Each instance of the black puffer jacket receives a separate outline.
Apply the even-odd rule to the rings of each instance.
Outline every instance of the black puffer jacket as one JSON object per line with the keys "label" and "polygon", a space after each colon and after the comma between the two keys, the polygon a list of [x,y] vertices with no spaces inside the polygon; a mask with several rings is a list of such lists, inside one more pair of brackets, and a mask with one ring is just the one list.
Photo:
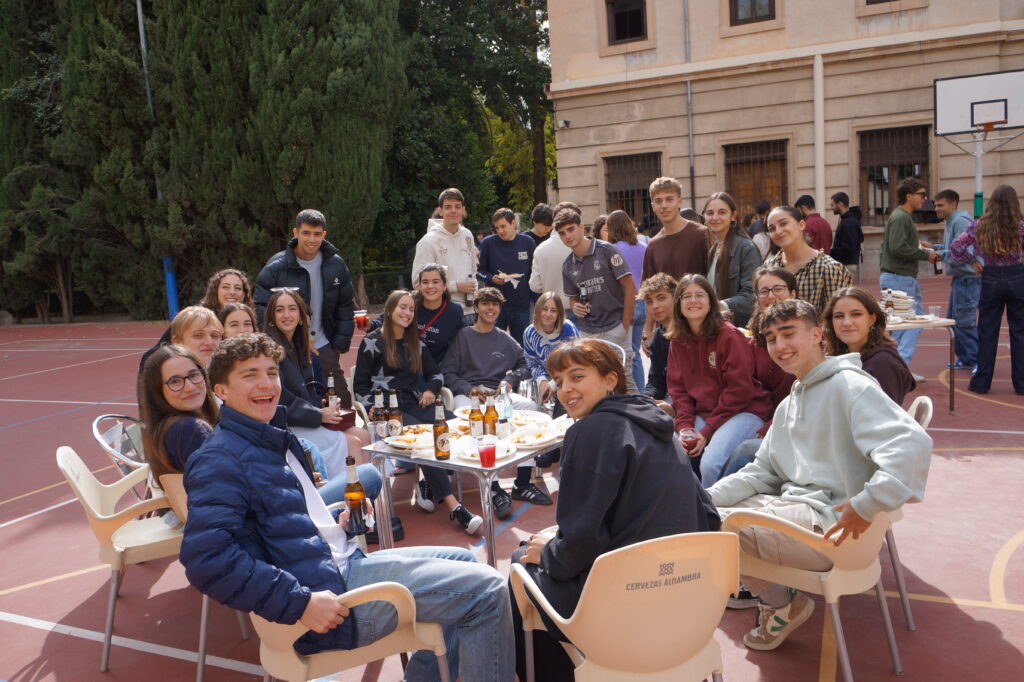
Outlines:
{"label": "black puffer jacket", "polygon": [[[349,349],[354,330],[354,309],[353,298],[354,292],[348,267],[336,248],[325,239],[320,248],[322,257],[321,270],[323,294],[322,317],[323,332],[330,341],[330,345],[340,353],[346,353]],[[262,326],[266,306],[271,294],[271,289],[281,287],[296,287],[308,306],[310,299],[310,284],[308,272],[298,264],[294,249],[298,239],[292,238],[285,249],[270,258],[258,275],[254,295],[257,318]]]}
{"label": "black puffer jacket", "polygon": [[852,205],[842,216],[836,230],[832,247],[829,255],[838,262],[845,265],[854,265],[859,262],[863,233],[861,226],[861,207]]}

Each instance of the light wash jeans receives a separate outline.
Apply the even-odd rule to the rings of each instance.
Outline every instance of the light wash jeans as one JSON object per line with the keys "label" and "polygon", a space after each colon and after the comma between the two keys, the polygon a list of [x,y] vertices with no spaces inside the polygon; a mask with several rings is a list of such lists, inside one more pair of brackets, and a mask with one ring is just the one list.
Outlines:
{"label": "light wash jeans", "polygon": [[[751,413],[742,412],[733,416],[716,430],[706,445],[701,456],[700,469],[701,482],[705,488],[709,488],[722,477],[723,471],[735,450],[743,441],[754,438],[765,423],[762,419]],[[707,424],[702,417],[696,416],[695,428],[699,431]]]}
{"label": "light wash jeans", "polygon": [[636,394],[637,390],[631,369],[633,364],[632,335],[632,329],[626,330],[621,324],[617,324],[608,330],[597,332],[585,332],[581,330],[581,337],[586,338],[598,338],[616,345],[622,349],[625,356],[623,364],[625,370],[626,386],[627,393]]}
{"label": "light wash jeans", "polygon": [[[879,285],[882,290],[887,288],[902,291],[915,301],[915,310],[918,315],[924,314],[921,288],[917,278],[884,272],[880,274]],[[892,332],[892,337],[897,343],[899,354],[909,367],[916,348],[922,329],[914,329],[912,330],[896,331]]]}
{"label": "light wash jeans", "polygon": [[973,367],[977,364],[979,344],[977,323],[981,286],[981,277],[953,277],[951,283],[950,295],[947,310],[947,317],[956,321],[954,328],[955,352],[958,359],[964,365]]}
{"label": "light wash jeans", "polygon": [[[349,559],[345,580],[349,590],[389,580],[402,584],[413,593],[418,621],[439,623],[443,627],[451,680],[511,682],[515,673],[514,644],[510,600],[505,579],[496,570],[485,564],[478,563],[468,550],[454,547],[409,547],[378,551],[365,556],[358,549]],[[396,628],[396,613],[389,603],[377,601],[355,606],[350,616],[355,618],[358,647],[368,646]],[[412,682],[440,680],[436,658],[432,651],[418,651],[410,658],[404,678]]]}
{"label": "light wash jeans", "polygon": [[632,335],[632,370],[633,378],[638,393],[643,393],[645,386],[645,378],[640,347],[643,329],[646,319],[646,302],[638,299],[635,303],[633,321],[631,333]]}

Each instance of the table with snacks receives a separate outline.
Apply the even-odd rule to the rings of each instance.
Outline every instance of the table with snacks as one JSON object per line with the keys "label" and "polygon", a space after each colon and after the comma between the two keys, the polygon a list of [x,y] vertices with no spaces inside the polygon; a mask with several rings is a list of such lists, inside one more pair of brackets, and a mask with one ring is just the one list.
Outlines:
{"label": "table with snacks", "polygon": [[[390,519],[393,515],[393,502],[390,482],[385,473],[386,460],[412,465],[427,465],[455,471],[457,476],[465,471],[477,477],[481,500],[481,514],[484,524],[488,563],[493,567],[497,566],[494,545],[494,519],[490,493],[492,483],[501,471],[561,446],[565,432],[574,421],[565,416],[553,420],[546,413],[516,409],[510,422],[511,432],[508,439],[497,439],[493,466],[481,465],[478,440],[470,435],[467,407],[455,411],[456,417],[448,421],[450,441],[450,457],[446,460],[437,460],[434,455],[434,440],[431,423],[404,427],[402,435],[387,437],[363,448],[382,475],[383,483],[375,514],[377,519]],[[379,523],[380,549],[392,548],[394,544],[390,523]]]}
{"label": "table with snacks", "polygon": [[950,414],[954,414],[955,400],[955,375],[957,370],[953,369],[956,361],[955,354],[955,337],[953,328],[957,322],[952,319],[936,317],[932,315],[922,315],[922,316],[891,318],[887,320],[887,329],[891,332],[919,329],[934,329],[945,328],[949,335],[949,363],[950,369],[948,373],[949,401],[948,409]]}

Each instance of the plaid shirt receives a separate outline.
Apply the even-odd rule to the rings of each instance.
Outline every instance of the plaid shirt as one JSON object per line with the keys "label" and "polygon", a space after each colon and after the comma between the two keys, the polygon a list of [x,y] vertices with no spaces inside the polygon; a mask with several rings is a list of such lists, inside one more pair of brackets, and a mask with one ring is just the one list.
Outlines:
{"label": "plaid shirt", "polygon": [[[797,297],[810,303],[815,306],[819,314],[823,314],[825,307],[835,291],[841,288],[851,286],[852,278],[847,268],[820,250],[818,255],[798,270],[795,274],[798,286]],[[781,251],[767,258],[764,263],[765,268],[785,267],[785,253]]]}

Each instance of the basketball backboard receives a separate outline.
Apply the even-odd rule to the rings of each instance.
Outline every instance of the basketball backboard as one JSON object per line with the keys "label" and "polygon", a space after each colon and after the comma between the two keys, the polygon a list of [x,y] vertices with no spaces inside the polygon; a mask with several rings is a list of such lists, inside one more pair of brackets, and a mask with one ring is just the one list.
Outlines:
{"label": "basketball backboard", "polygon": [[934,135],[939,136],[979,132],[984,124],[995,124],[998,129],[1024,128],[1024,69],[939,79],[934,80]]}

